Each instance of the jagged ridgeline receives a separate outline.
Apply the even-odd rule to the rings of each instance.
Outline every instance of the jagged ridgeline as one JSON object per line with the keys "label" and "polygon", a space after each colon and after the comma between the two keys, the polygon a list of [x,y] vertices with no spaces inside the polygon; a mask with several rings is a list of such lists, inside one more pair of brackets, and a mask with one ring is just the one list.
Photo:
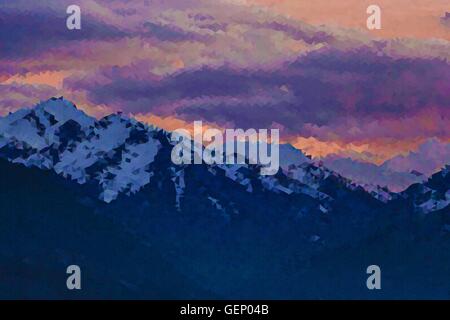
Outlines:
{"label": "jagged ridgeline", "polygon": [[401,193],[394,193],[385,188],[374,186],[370,192],[311,159],[289,144],[280,145],[280,170],[275,176],[261,176],[257,165],[174,165],[171,160],[172,141],[169,132],[144,124],[120,114],[114,114],[98,120],[87,115],[63,98],[53,98],[30,109],[22,109],[0,119],[1,199],[0,261],[4,271],[0,287],[0,296],[37,297],[76,296],[65,289],[65,265],[76,262],[81,265],[88,278],[81,294],[87,297],[208,298],[354,298],[372,297],[365,286],[365,267],[377,263],[389,274],[378,297],[448,297],[450,289],[447,279],[450,266],[449,230],[450,176],[448,166],[425,182],[413,185]]}

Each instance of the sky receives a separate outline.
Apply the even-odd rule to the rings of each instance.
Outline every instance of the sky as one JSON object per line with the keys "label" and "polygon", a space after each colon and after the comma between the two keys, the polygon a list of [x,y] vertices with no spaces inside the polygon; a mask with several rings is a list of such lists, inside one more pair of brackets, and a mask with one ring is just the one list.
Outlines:
{"label": "sky", "polygon": [[[445,144],[450,142],[450,8],[448,0],[307,0],[148,0],[144,1],[108,0],[99,1],[71,0],[12,1],[0,0],[0,114],[5,114],[55,96],[63,96],[91,115],[100,117],[119,111],[170,130],[182,127],[191,127],[194,120],[202,120],[208,125],[220,128],[279,128],[283,141],[289,142],[316,158],[334,154],[379,164],[389,159],[416,150],[430,139]],[[381,7],[382,30],[366,29],[367,6],[376,3]],[[71,3],[81,7],[81,30],[68,30],[66,26],[66,9]]]}

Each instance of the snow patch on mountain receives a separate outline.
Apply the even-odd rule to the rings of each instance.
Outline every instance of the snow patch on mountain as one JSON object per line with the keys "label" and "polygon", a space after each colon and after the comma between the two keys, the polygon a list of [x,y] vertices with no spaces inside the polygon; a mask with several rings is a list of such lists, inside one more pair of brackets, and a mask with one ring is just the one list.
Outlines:
{"label": "snow patch on mountain", "polygon": [[443,209],[450,205],[450,165],[446,165],[442,170],[432,175],[426,182],[419,184],[414,184],[399,195],[411,201],[416,211],[427,214],[428,213]]}

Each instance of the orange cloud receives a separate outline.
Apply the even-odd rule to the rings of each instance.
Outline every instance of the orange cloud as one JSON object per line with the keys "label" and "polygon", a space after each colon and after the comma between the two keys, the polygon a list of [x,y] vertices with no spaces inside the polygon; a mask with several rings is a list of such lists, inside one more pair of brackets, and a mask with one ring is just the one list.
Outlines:
{"label": "orange cloud", "polygon": [[323,25],[350,28],[366,31],[366,20],[368,16],[366,12],[367,7],[372,4],[378,4],[382,11],[382,29],[370,32],[375,36],[389,38],[405,37],[426,38],[440,38],[450,41],[450,30],[440,22],[440,18],[450,9],[448,0],[379,0],[375,1],[371,0],[342,0],[338,1],[320,0],[311,1],[307,0],[247,0],[248,4],[262,5],[277,13],[283,14],[302,21],[315,25]]}
{"label": "orange cloud", "polygon": [[[314,157],[319,158],[334,154],[341,156],[374,163],[379,165],[387,160],[399,155],[406,155],[411,151],[415,151],[428,139],[425,137],[405,140],[385,139],[377,139],[361,142],[346,143],[341,141],[322,141],[313,137],[296,137],[290,141],[295,147]],[[450,142],[450,139],[439,139],[443,142],[446,143]]]}
{"label": "orange cloud", "polygon": [[[193,127],[193,123],[182,120],[172,116],[164,117],[157,116],[153,114],[143,114],[142,113],[135,115],[130,115],[139,121],[156,126],[157,127],[163,129],[167,131],[173,131],[177,129],[184,129],[188,131],[193,135],[194,132]],[[209,128],[213,128],[218,129],[223,131],[223,129],[215,125],[207,123],[203,120],[202,126],[204,131]]]}
{"label": "orange cloud", "polygon": [[57,88],[62,88],[63,80],[69,74],[61,71],[46,71],[39,73],[29,73],[22,75],[17,74],[4,80],[2,84],[9,84],[16,83],[20,84],[37,85],[48,85]]}

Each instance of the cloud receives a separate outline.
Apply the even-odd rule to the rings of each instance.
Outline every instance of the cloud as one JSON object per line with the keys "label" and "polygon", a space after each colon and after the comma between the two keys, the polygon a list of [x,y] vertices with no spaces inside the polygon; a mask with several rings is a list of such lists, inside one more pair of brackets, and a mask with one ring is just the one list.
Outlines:
{"label": "cloud", "polygon": [[285,63],[272,70],[246,69],[227,66],[216,68],[206,66],[196,69],[186,70],[162,77],[147,72],[148,68],[145,61],[121,68],[105,68],[96,74],[83,78],[68,79],[64,85],[71,89],[87,90],[89,99],[97,103],[106,103],[131,113],[153,113],[159,116],[175,115],[184,120],[204,120],[223,125],[231,125],[244,128],[265,128],[277,123],[283,128],[283,133],[288,136],[294,135],[311,136],[325,140],[337,139],[348,142],[382,138],[405,139],[413,137],[432,136],[445,137],[450,135],[450,129],[446,124],[450,115],[450,65],[443,60],[414,58],[393,58],[368,48],[350,51],[325,49],[312,52],[290,63]]}
{"label": "cloud", "polygon": [[0,84],[0,96],[3,97],[0,101],[0,115],[3,115],[21,108],[34,106],[37,102],[46,100],[50,97],[57,95],[57,90],[51,86],[45,85],[34,85],[11,83],[13,84]]}
{"label": "cloud", "polygon": [[229,63],[243,67],[251,65],[267,67],[295,57],[300,53],[313,50],[333,38],[330,35],[316,28],[262,11],[253,11],[247,8],[220,2],[197,0],[146,1],[132,4],[123,0],[98,2],[83,0],[78,1],[81,11],[82,29],[73,31],[66,28],[66,7],[73,2],[66,0],[44,0],[37,2],[0,0],[0,80],[18,74],[66,70],[90,72],[99,67],[108,66],[122,66],[141,60],[147,60],[153,67],[148,71],[158,74],[170,73],[182,68],[194,68],[202,65],[217,66]]}
{"label": "cloud", "polygon": [[74,31],[67,29],[66,24],[67,15],[66,10],[67,7],[63,1],[57,5],[37,7],[29,10],[25,4],[23,8],[19,7],[0,6],[0,44],[0,57],[3,59],[15,59],[33,56],[34,57],[49,50],[54,50],[61,46],[83,40],[112,40],[124,37],[126,33],[111,25],[105,24],[94,17],[87,14],[82,14],[82,29]]}
{"label": "cloud", "polygon": [[450,12],[446,12],[444,16],[440,19],[443,25],[447,26],[445,27],[450,27]]}

